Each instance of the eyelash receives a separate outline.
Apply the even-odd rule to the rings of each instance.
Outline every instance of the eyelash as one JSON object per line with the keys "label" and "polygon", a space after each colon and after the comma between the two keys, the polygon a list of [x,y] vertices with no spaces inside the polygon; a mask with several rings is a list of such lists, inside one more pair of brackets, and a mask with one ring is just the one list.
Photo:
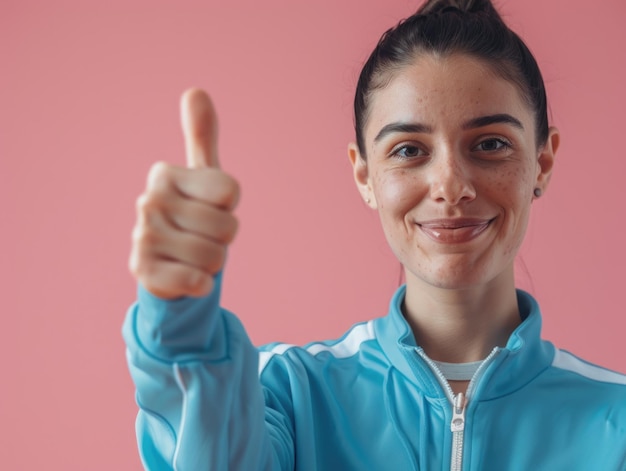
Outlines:
{"label": "eyelash", "polygon": [[477,148],[486,143],[495,142],[501,146],[495,149],[486,150],[482,150],[482,152],[495,153],[510,149],[512,146],[510,142],[502,138],[495,137],[491,137],[481,141],[473,150],[480,150]]}
{"label": "eyelash", "polygon": [[[404,144],[399,146],[392,150],[390,155],[398,158],[407,160],[416,158],[420,157],[424,154],[426,154],[419,146],[410,144]],[[405,155],[401,155],[401,151],[405,151],[409,149],[417,151],[419,153],[416,155],[409,156]]]}
{"label": "eyelash", "polygon": [[[472,149],[473,153],[475,151],[491,154],[495,154],[507,151],[512,148],[512,144],[506,139],[498,137],[491,137],[482,140]],[[411,144],[402,144],[391,151],[390,156],[405,160],[415,159],[423,156],[427,154],[424,150],[417,145]],[[486,150],[478,148],[486,143],[492,143],[494,142],[497,144],[498,148]],[[402,153],[410,149],[418,154],[414,155],[402,155]]]}

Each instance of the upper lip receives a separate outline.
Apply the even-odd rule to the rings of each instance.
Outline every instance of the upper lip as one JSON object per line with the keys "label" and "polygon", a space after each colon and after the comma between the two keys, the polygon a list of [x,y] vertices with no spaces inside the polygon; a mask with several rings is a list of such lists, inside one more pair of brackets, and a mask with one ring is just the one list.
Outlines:
{"label": "upper lip", "polygon": [[490,223],[494,219],[492,218],[458,217],[460,218],[445,218],[433,219],[421,221],[417,221],[418,226],[435,229],[456,229],[466,227],[478,226]]}

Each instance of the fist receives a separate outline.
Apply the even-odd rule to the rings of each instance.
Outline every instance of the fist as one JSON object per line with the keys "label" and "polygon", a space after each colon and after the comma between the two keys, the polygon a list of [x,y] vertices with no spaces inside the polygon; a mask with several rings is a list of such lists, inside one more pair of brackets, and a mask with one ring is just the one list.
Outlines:
{"label": "fist", "polygon": [[183,296],[202,296],[211,292],[214,284],[214,275],[222,269],[225,259],[226,247],[234,238],[237,228],[237,221],[232,212],[239,200],[239,190],[237,182],[219,168],[217,157],[217,120],[211,101],[204,91],[193,89],[184,93],[181,100],[181,118],[187,158],[187,168],[160,163],[152,166],[148,176],[147,187],[137,200],[137,219],[132,234],[132,247],[128,267],[139,283],[152,294],[164,299],[171,299]]}

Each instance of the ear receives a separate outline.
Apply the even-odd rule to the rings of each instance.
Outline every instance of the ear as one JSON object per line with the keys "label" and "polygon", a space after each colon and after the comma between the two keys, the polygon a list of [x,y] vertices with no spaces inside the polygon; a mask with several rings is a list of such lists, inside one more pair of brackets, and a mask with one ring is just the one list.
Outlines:
{"label": "ear", "polygon": [[560,134],[557,128],[553,127],[550,127],[548,137],[546,143],[539,153],[538,160],[538,171],[537,175],[536,188],[539,188],[543,194],[546,190],[548,186],[554,165],[555,160],[555,156],[560,144]]}
{"label": "ear", "polygon": [[371,209],[376,209],[377,205],[375,197],[371,187],[367,162],[361,155],[355,142],[351,142],[348,146],[348,155],[353,168],[353,173],[356,185],[359,192],[366,203]]}

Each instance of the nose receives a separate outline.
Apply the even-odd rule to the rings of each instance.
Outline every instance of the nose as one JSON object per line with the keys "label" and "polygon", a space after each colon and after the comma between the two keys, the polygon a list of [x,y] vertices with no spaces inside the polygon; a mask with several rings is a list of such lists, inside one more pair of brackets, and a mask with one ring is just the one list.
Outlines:
{"label": "nose", "polygon": [[451,205],[456,205],[462,202],[474,200],[476,196],[475,188],[472,182],[471,171],[467,162],[465,162],[464,157],[458,153],[446,152],[445,155],[441,155],[435,159],[431,168],[430,183],[430,197],[436,201],[447,203]]}

